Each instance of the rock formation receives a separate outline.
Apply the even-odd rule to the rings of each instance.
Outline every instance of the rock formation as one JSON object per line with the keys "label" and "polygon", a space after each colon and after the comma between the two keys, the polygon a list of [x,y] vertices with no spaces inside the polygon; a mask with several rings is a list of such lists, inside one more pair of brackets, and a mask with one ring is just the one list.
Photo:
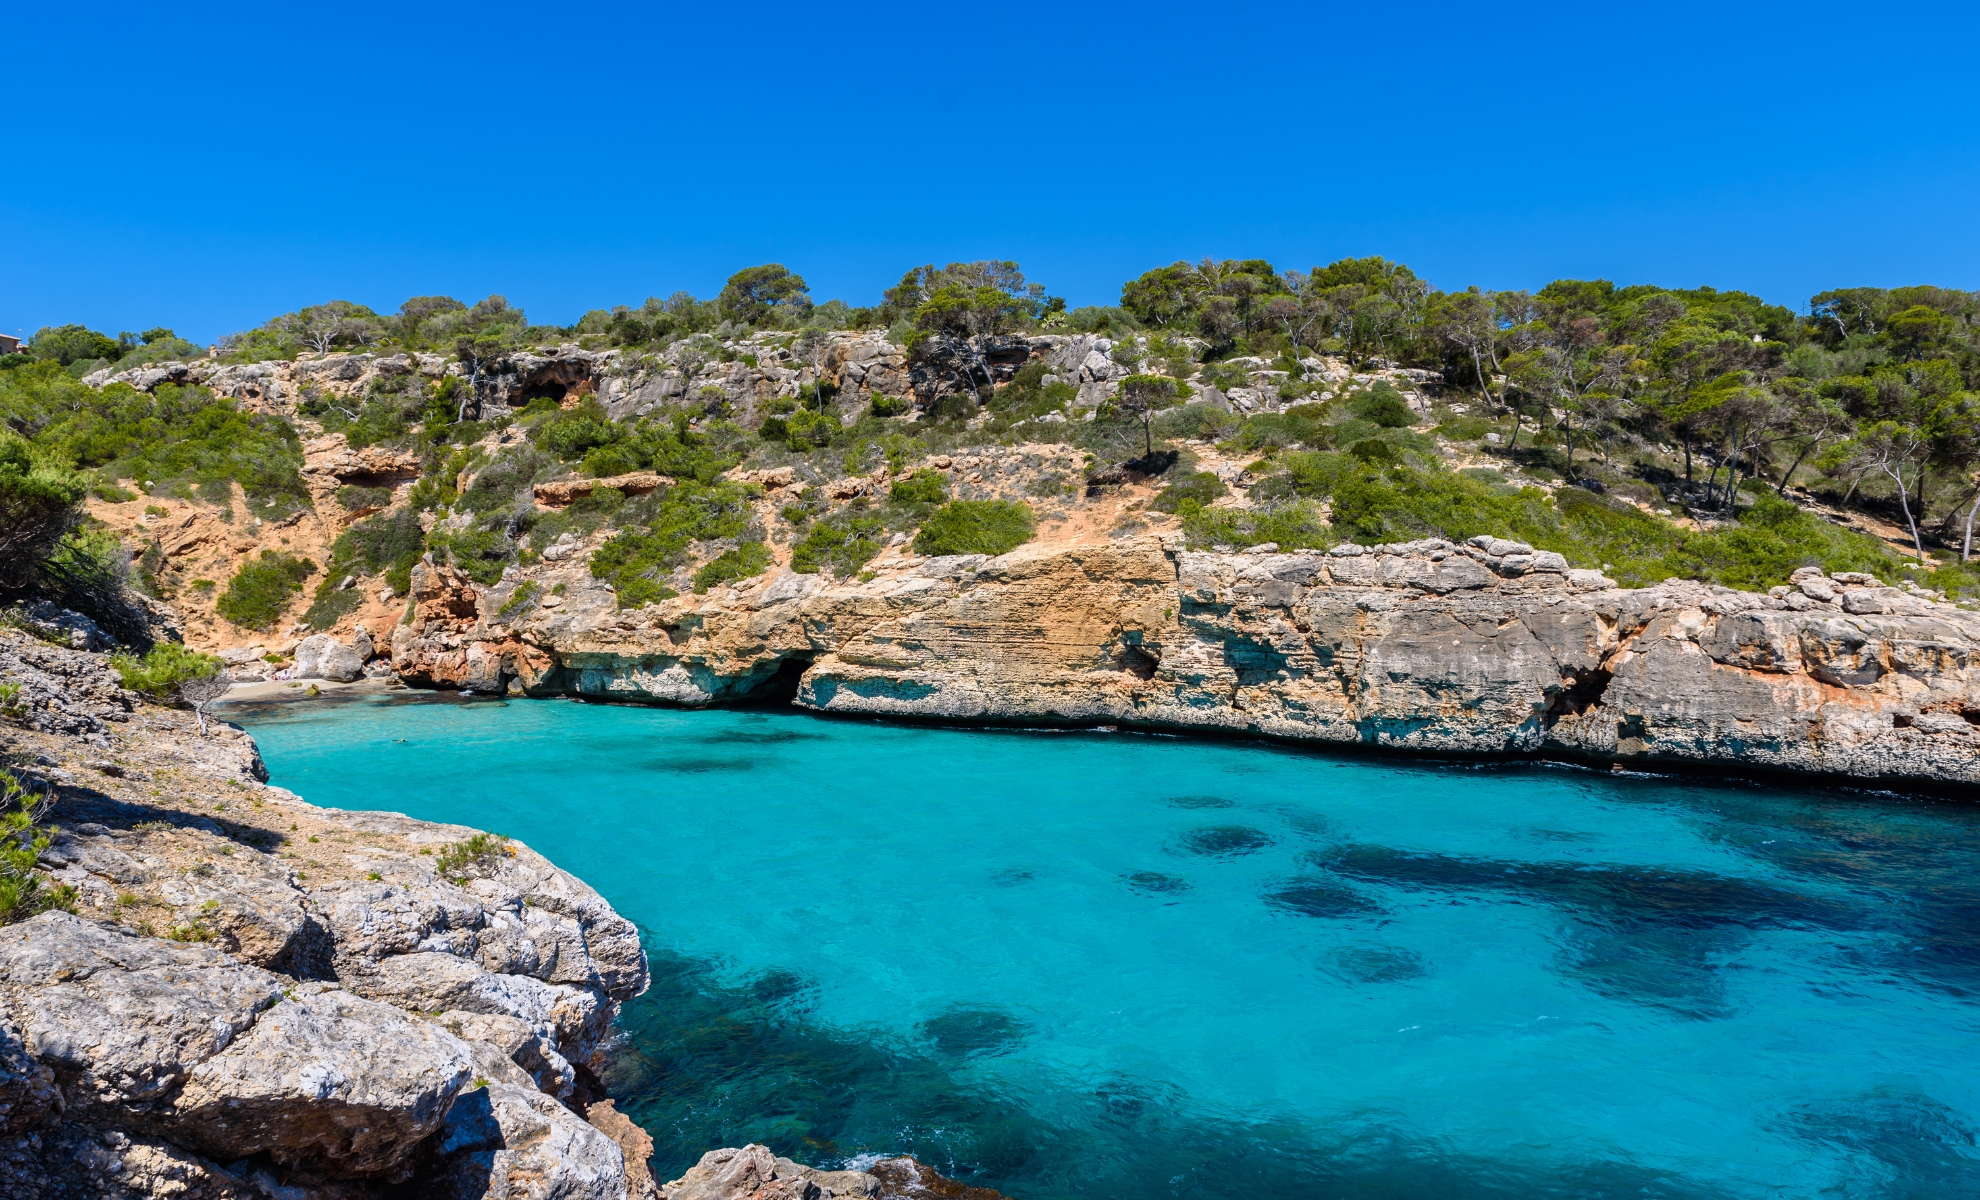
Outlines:
{"label": "rock formation", "polygon": [[73,889],[73,912],[50,911],[0,930],[0,1197],[244,1197],[495,1196],[616,1200],[655,1195],[644,1159],[652,1143],[603,1098],[591,1070],[620,1004],[645,988],[646,966],[636,930],[591,889],[520,844],[391,814],[319,809],[270,786],[251,738],[227,726],[199,739],[189,714],[145,704],[120,688],[102,656],[38,643],[19,631],[0,630],[0,676],[22,685],[17,718],[2,730],[18,778],[55,799],[48,817],[60,830],[40,859],[49,883]]}
{"label": "rock formation", "polygon": [[1202,553],[1150,535],[1096,545],[1022,547],[1002,557],[896,558],[863,584],[785,572],[625,612],[576,556],[551,565],[541,582],[563,584],[560,606],[497,619],[516,583],[482,590],[448,568],[423,565],[414,572],[415,614],[393,632],[393,665],[404,680],[429,686],[696,705],[778,695],[817,711],[980,721],[1118,723],[1452,754],[1555,757],[1652,768],[1689,765],[1931,785],[1980,783],[1980,616],[1855,574],[1829,578],[1811,568],[1766,596],[1677,580],[1632,590],[1523,544],[1488,538],[1298,552]]}

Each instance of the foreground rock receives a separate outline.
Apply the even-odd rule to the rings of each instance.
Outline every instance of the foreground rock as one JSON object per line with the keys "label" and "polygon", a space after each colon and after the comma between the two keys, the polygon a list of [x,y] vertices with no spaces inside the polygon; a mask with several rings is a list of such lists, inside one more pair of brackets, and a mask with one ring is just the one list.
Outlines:
{"label": "foreground rock", "polygon": [[48,912],[0,930],[0,1197],[554,1197],[611,1200],[655,1194],[645,1160],[652,1142],[603,1097],[593,1071],[619,1005],[645,988],[648,974],[636,931],[593,891],[521,844],[390,814],[322,810],[268,785],[252,739],[226,726],[201,739],[189,714],[145,704],[118,688],[102,656],[42,644],[0,628],[0,677],[24,683],[25,711],[0,729],[15,776],[56,798],[49,817],[61,830],[40,861],[50,883],[72,887],[75,912]]}
{"label": "foreground rock", "polygon": [[882,1159],[865,1170],[821,1171],[773,1154],[766,1146],[752,1145],[711,1151],[681,1177],[665,1185],[665,1200],[1004,1200],[993,1190],[967,1186],[945,1178],[911,1157]]}
{"label": "foreground rock", "polygon": [[1147,537],[1098,546],[1025,546],[1001,558],[922,558],[850,585],[784,572],[626,612],[578,560],[554,565],[540,582],[561,585],[561,605],[498,620],[512,585],[482,590],[446,567],[415,568],[415,620],[394,630],[393,666],[406,681],[422,685],[696,705],[775,696],[820,711],[960,720],[1102,722],[1230,732],[1438,753],[1555,757],[1645,767],[1688,764],[1926,785],[1980,784],[1980,616],[1857,576],[1825,577],[1811,568],[1766,596],[1677,580],[1634,590],[1522,544],[1491,538],[1293,553],[1202,554]]}

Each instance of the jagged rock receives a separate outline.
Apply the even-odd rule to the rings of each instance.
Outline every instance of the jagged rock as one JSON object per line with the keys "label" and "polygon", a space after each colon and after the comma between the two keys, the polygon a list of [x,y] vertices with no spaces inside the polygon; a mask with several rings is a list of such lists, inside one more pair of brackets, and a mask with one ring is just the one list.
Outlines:
{"label": "jagged rock", "polygon": [[544,1094],[498,1081],[462,1094],[452,1108],[434,1151],[439,1166],[423,1174],[422,1194],[440,1200],[626,1200],[628,1190],[624,1155],[612,1138]]}
{"label": "jagged rock", "polygon": [[327,634],[315,634],[302,640],[295,649],[293,675],[297,679],[319,679],[347,682],[362,677],[366,655],[360,655],[356,648],[345,645]]}
{"label": "jagged rock", "polygon": [[645,495],[665,486],[671,486],[674,480],[670,477],[649,472],[636,472],[603,478],[560,480],[535,485],[533,491],[535,502],[549,508],[562,508],[600,488],[615,489],[629,495]]}
{"label": "jagged rock", "polygon": [[289,981],[267,971],[237,963],[216,949],[139,937],[62,912],[50,912],[0,930],[0,998],[30,1053],[54,1070],[72,1114],[100,1113],[103,1120],[169,1110],[170,1097],[199,1064],[217,1055],[253,1026],[260,1013],[278,1003]]}
{"label": "jagged rock", "polygon": [[29,1054],[23,1043],[20,1032],[10,1021],[0,1016],[0,1133],[15,1133],[38,1126],[50,1112],[59,1108],[61,1099],[52,1070]]}
{"label": "jagged rock", "polygon": [[766,1146],[751,1144],[744,1147],[720,1149],[706,1153],[692,1169],[663,1187],[667,1200],[869,1200],[880,1194],[880,1181],[872,1175],[855,1171],[823,1172],[774,1155]]}
{"label": "jagged rock", "polygon": [[[1374,547],[1339,544],[1327,552],[1217,554],[1166,548],[1155,538],[1056,548],[1029,544],[995,560],[911,560],[862,584],[776,575],[742,599],[678,597],[633,618],[604,603],[523,618],[497,637],[477,612],[450,612],[444,632],[395,634],[394,661],[424,672],[453,654],[463,677],[474,645],[530,692],[694,705],[744,699],[779,677],[795,682],[797,704],[823,711],[953,719],[1126,722],[1455,753],[1538,755],[1642,763],[1704,762],[1893,780],[1980,783],[1975,741],[1950,721],[1980,710],[1980,616],[1875,583],[1798,572],[1797,590],[1774,598],[1676,580],[1634,591],[1523,543],[1482,535],[1459,547],[1438,538]],[[1841,607],[1816,601],[1826,587]]]}
{"label": "jagged rock", "polygon": [[562,1100],[570,1096],[575,1086],[575,1068],[535,1029],[525,1020],[505,1014],[448,1010],[435,1018],[436,1022],[467,1042],[475,1052],[478,1066],[490,1063],[483,1046],[501,1060],[483,1074],[539,1089]]}
{"label": "jagged rock", "polygon": [[[476,831],[388,814],[317,809],[255,779],[265,775],[252,739],[224,723],[202,737],[190,712],[147,706],[128,713],[100,655],[24,641],[19,631],[0,629],[0,665],[20,664],[84,716],[105,702],[134,730],[102,745],[102,734],[15,728],[13,770],[33,790],[61,787],[50,819],[60,830],[39,860],[52,881],[72,885],[78,915],[52,912],[0,930],[0,1198],[244,1197],[362,1200],[442,1194],[655,1197],[648,1171],[628,1167],[620,1145],[651,1152],[643,1134],[592,1090],[580,1102],[612,1131],[602,1133],[557,1099],[578,1096],[583,1068],[605,1039],[616,1007],[648,983],[637,931],[591,889],[517,842],[441,873],[433,850],[469,841]],[[495,1089],[469,1106],[494,1133],[438,1152],[451,1102],[478,1077]],[[308,875],[268,851],[306,844]]]}
{"label": "jagged rock", "polygon": [[312,1166],[338,1176],[375,1176],[394,1172],[422,1140],[439,1128],[456,1096],[473,1075],[468,1047],[435,1025],[410,1020],[400,1010],[337,990],[317,990],[278,1002],[223,1052],[197,1065],[172,1103],[170,1127],[182,1141],[224,1162],[264,1153],[280,1164]]}

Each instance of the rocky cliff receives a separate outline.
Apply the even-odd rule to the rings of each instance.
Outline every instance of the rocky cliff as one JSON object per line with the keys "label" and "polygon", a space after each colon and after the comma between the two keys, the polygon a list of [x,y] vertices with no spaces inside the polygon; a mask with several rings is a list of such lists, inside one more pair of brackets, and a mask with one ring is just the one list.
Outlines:
{"label": "rocky cliff", "polygon": [[0,928],[0,1199],[176,1198],[183,1200],[494,1200],[879,1200],[934,1195],[999,1200],[995,1193],[951,1183],[910,1158],[878,1161],[865,1171],[816,1171],[754,1146],[715,1151],[664,1188],[651,1173],[652,1140],[606,1096],[597,1080],[619,1005],[644,990],[649,974],[637,930],[590,888],[515,840],[389,813],[321,809],[271,785],[252,738],[225,724],[200,737],[194,717],[123,691],[102,656],[0,627],[0,681],[19,685],[0,720],[7,774],[30,792],[54,834],[37,867],[43,886],[67,889],[66,907]]}
{"label": "rocky cliff", "polygon": [[621,1002],[644,990],[648,973],[636,930],[590,888],[519,843],[390,814],[323,810],[269,785],[252,738],[224,725],[202,739],[190,714],[146,704],[119,687],[103,658],[0,629],[0,674],[23,687],[4,735],[12,774],[52,804],[44,819],[59,830],[40,860],[49,883],[72,889],[72,912],[50,911],[0,930],[0,1197],[558,1196],[616,1200],[653,1193],[643,1134],[613,1110],[589,1072]]}
{"label": "rocky cliff", "polygon": [[1286,554],[1189,552],[1169,538],[1145,536],[1085,545],[1028,545],[1002,557],[883,558],[873,578],[839,584],[787,571],[626,612],[574,554],[539,580],[560,590],[558,605],[502,613],[519,582],[483,589],[442,566],[416,569],[413,612],[392,634],[393,666],[406,681],[427,686],[694,705],[778,697],[821,712],[975,721],[1106,723],[1215,731],[1433,753],[1552,757],[1650,768],[1687,765],[1936,786],[1980,783],[1980,616],[1856,574],[1829,579],[1811,567],[1765,596],[1679,581],[1633,590],[1521,544],[1483,537],[1463,546],[1439,540]]}

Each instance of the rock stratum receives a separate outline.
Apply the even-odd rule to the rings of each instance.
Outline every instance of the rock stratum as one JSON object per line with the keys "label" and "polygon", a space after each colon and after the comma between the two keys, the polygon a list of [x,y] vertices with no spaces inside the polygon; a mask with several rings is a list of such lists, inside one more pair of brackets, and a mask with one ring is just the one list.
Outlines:
{"label": "rock stratum", "polygon": [[[488,589],[443,566],[415,568],[413,606],[390,640],[393,669],[411,685],[686,705],[780,698],[820,712],[975,722],[1103,723],[1252,735],[1435,754],[1548,757],[1653,769],[1690,766],[1948,788],[1980,782],[1980,615],[1857,574],[1831,578],[1810,567],[1765,595],[1677,580],[1634,590],[1519,543],[1483,537],[1461,546],[1440,540],[1280,554],[1267,547],[1229,554],[1186,551],[1174,538],[1141,535],[1095,545],[1028,545],[998,558],[944,557],[899,562],[863,581],[837,583],[788,571],[624,612],[577,555]],[[509,604],[519,586],[556,587],[557,607]]]}
{"label": "rock stratum", "polygon": [[0,677],[22,686],[0,729],[10,775],[37,796],[55,833],[36,867],[45,885],[70,889],[70,906],[0,928],[0,1199],[176,1198],[183,1200],[495,1200],[650,1200],[661,1197],[820,1197],[823,1178],[841,1195],[897,1197],[934,1175],[910,1159],[879,1163],[872,1173],[811,1171],[755,1147],[713,1153],[730,1170],[695,1173],[661,1189],[648,1162],[653,1141],[617,1108],[598,1080],[619,1005],[645,990],[649,973],[637,930],[589,887],[517,841],[388,813],[322,809],[270,785],[252,738],[224,724],[202,738],[192,714],[147,703],[119,686],[104,657],[0,627]]}

